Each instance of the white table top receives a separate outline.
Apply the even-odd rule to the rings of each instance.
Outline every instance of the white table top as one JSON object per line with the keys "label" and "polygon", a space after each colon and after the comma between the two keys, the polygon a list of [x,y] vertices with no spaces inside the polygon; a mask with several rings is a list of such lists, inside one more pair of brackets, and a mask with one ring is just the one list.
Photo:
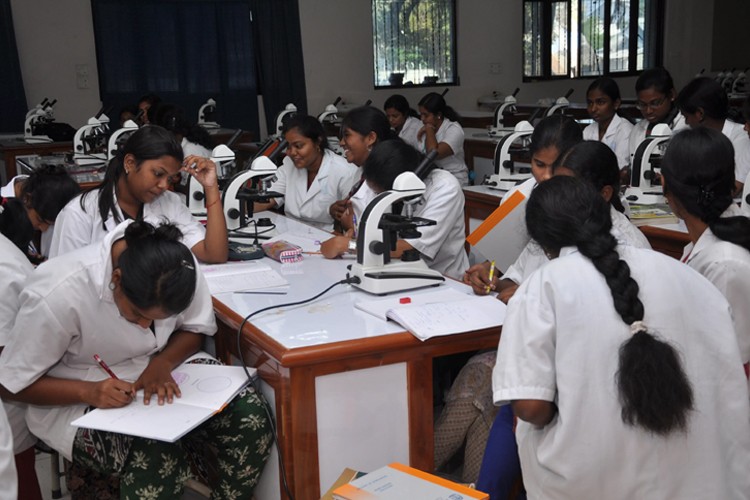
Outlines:
{"label": "white table top", "polygon": [[[250,320],[253,325],[288,349],[343,341],[354,340],[401,332],[405,329],[392,321],[387,322],[353,307],[355,301],[377,298],[350,285],[339,285],[320,298],[306,304],[280,308],[261,313]],[[346,278],[348,265],[355,261],[354,256],[331,260],[319,255],[304,255],[304,261],[284,265],[265,257],[264,261],[290,282],[287,295],[272,295],[225,293],[218,294],[214,297],[243,317],[259,309],[277,304],[296,302],[316,295],[335,282]],[[323,241],[331,236],[320,230],[270,212],[264,212],[262,216],[269,216],[277,225],[278,235],[290,231],[296,236],[303,234]],[[469,286],[447,279],[443,286],[450,286],[472,294]],[[402,296],[410,296],[431,291],[435,288],[403,292]]]}

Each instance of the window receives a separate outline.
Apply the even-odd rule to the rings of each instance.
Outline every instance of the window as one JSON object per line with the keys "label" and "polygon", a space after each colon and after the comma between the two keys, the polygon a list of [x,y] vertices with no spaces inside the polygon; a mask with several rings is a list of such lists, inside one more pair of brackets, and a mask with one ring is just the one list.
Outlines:
{"label": "window", "polygon": [[455,0],[372,0],[374,67],[374,84],[375,88],[390,87],[400,87],[406,85],[435,85],[458,84],[455,35],[456,31]]}
{"label": "window", "polygon": [[661,55],[664,0],[524,0],[523,19],[523,68],[525,80],[581,77],[620,74],[634,74],[646,68],[661,64]]}

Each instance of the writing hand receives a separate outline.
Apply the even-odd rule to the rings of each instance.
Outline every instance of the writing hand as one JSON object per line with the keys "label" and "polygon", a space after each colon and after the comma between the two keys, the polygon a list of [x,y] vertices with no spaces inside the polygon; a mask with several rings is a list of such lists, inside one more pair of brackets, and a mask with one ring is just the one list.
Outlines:
{"label": "writing hand", "polygon": [[491,291],[496,289],[497,275],[491,280],[489,279],[490,263],[485,261],[484,263],[476,264],[472,266],[467,270],[465,272],[462,279],[463,282],[471,286],[475,294],[480,295],[487,295]]}
{"label": "writing hand", "polygon": [[132,402],[135,394],[135,390],[132,383],[117,379],[109,378],[92,384],[89,390],[83,399],[86,404],[99,408],[117,408],[125,406]]}

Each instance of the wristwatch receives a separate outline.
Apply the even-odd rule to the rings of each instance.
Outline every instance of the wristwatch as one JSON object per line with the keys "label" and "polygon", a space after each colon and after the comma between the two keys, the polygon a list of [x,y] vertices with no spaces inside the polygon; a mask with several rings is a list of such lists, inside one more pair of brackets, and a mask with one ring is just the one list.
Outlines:
{"label": "wristwatch", "polygon": [[355,254],[357,251],[357,244],[356,240],[352,239],[350,239],[348,243],[348,247],[347,249],[349,254]]}

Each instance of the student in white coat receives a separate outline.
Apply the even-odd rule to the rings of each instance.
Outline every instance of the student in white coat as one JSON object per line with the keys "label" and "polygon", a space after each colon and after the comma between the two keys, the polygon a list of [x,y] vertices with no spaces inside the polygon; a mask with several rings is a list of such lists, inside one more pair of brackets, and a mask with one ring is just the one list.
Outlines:
{"label": "student in white coat", "polygon": [[[84,414],[88,407],[117,408],[132,404],[169,404],[181,393],[170,372],[199,351],[206,336],[217,331],[210,293],[191,251],[179,241],[180,233],[173,224],[154,227],[144,221],[125,221],[108,234],[103,241],[44,263],[33,274],[20,296],[20,308],[8,343],[0,357],[0,390],[3,396],[28,403],[27,422],[32,432],[69,460],[101,472],[120,474],[120,498],[178,498],[189,473],[186,452],[179,442],[169,443],[74,427],[69,423]],[[205,438],[218,450],[218,460],[232,463],[232,468],[218,467],[220,487],[227,498],[249,498],[270,452],[270,429],[260,396],[249,388],[231,401],[226,409],[187,435],[203,451]],[[98,353],[118,378],[113,378],[93,359]],[[144,402],[134,400],[135,391],[144,390]]]}
{"label": "student in white coat", "polygon": [[[429,267],[455,279],[459,279],[463,271],[468,265],[468,258],[464,249],[465,231],[463,214],[464,208],[464,199],[463,192],[457,180],[450,173],[434,167],[424,178],[425,188],[422,201],[415,206],[413,216],[436,221],[437,225],[420,227],[419,232],[423,235],[418,238],[397,241],[396,250],[391,252],[392,258],[400,258],[406,251],[417,250]],[[402,141],[397,139],[380,143],[373,149],[364,166],[364,176],[368,185],[376,194],[390,190],[396,177],[403,172],[411,171],[418,166],[423,155]],[[356,241],[347,236],[335,236],[321,244],[321,251],[326,258],[334,258],[356,249]]]}
{"label": "student in white coat", "polygon": [[633,125],[627,120],[619,116],[617,112],[621,104],[620,90],[617,84],[613,79],[606,77],[600,77],[590,84],[586,94],[587,110],[594,122],[586,127],[583,132],[583,140],[589,140],[600,141],[612,149],[616,155],[620,169],[626,168],[630,163],[629,140]]}
{"label": "student in white coat", "polygon": [[13,178],[7,185],[0,188],[0,196],[4,198],[17,198],[22,201],[25,207],[33,228],[41,232],[41,248],[37,249],[30,238],[27,252],[32,261],[39,262],[48,256],[54,231],[54,225],[59,214],[66,204],[80,192],[79,186],[62,165],[42,165],[29,175],[20,175]]}
{"label": "student in white coat", "polygon": [[4,409],[0,406],[0,484],[4,485],[0,491],[0,500],[16,500],[23,497],[18,497],[18,483],[15,464],[11,457],[13,454],[13,437],[10,426],[6,417]]}
{"label": "student in white coat", "polygon": [[368,203],[374,199],[375,194],[364,180],[361,169],[375,145],[383,141],[397,138],[396,134],[391,130],[389,122],[385,114],[376,108],[369,106],[360,106],[347,113],[342,122],[340,144],[344,151],[346,160],[352,165],[356,167],[355,182],[347,196],[336,200],[329,208],[329,212],[339,226],[337,230],[343,233],[349,230],[352,234]]}
{"label": "student in white coat", "polygon": [[[527,199],[538,184],[552,177],[553,171],[553,165],[560,156],[582,140],[582,133],[580,127],[572,118],[561,115],[552,115],[541,120],[534,129],[530,141],[531,169],[532,177],[507,192],[501,200],[501,204],[515,192],[520,190]],[[462,280],[473,287],[476,293],[487,294],[489,289],[502,293],[504,288],[518,286],[511,280],[503,281],[502,272],[507,270],[496,273],[491,281],[489,276],[491,264],[488,260],[474,265],[465,271]],[[524,226],[518,230],[520,238],[524,238],[524,244],[530,240]]]}
{"label": "student in white coat", "polygon": [[735,173],[735,195],[739,195],[743,191],[744,181],[750,173],[750,139],[743,126],[728,119],[729,104],[727,95],[722,86],[712,78],[700,77],[689,82],[679,93],[677,99],[677,104],[688,126],[692,128],[701,127],[707,127],[720,131],[730,139],[734,149]]}
{"label": "student in white coat", "polygon": [[703,498],[746,499],[750,497],[750,405],[728,303],[706,279],[674,259],[652,251],[619,246],[611,233],[610,209],[599,193],[576,178],[558,176],[540,185],[532,194],[525,214],[529,233],[554,260],[536,272],[521,286],[509,304],[493,376],[494,403],[511,405],[519,420],[516,433],[528,499],[635,498]]}
{"label": "student in white coat", "polygon": [[406,98],[398,93],[387,98],[383,107],[391,127],[403,141],[420,151],[422,147],[421,141],[417,137],[419,131],[423,125],[416,112],[410,106]]}
{"label": "student in white coat", "polygon": [[[202,262],[225,263],[228,257],[228,242],[226,224],[222,207],[215,164],[207,158],[193,156],[183,157],[182,149],[171,133],[156,125],[141,127],[128,138],[123,149],[111,160],[102,183],[69,202],[59,214],[49,256],[54,257],[102,240],[105,235],[125,219],[142,219],[157,223],[165,219],[177,225],[183,235],[183,241]],[[193,176],[204,186],[207,214],[205,229],[191,214],[187,206],[176,193],[169,190],[173,183],[178,182],[181,170]]]}
{"label": "student in white coat", "polygon": [[636,81],[635,87],[637,99],[636,106],[643,115],[643,119],[634,125],[629,138],[629,150],[631,161],[639,144],[649,135],[656,124],[663,123],[667,124],[674,133],[686,127],[684,118],[675,104],[676,92],[672,78],[669,72],[663,68],[652,68],[643,71]]}
{"label": "student in white coat", "polygon": [[733,151],[730,141],[720,132],[706,127],[681,132],[671,140],[662,162],[662,180],[664,187],[664,195],[674,214],[685,222],[691,242],[684,250],[683,261],[706,277],[722,292],[732,307],[732,314],[743,363],[750,363],[750,308],[747,301],[750,296],[750,219],[744,216],[733,201],[734,178]]}
{"label": "student in white coat", "polygon": [[284,205],[285,214],[292,218],[327,231],[333,230],[333,218],[329,212],[330,205],[337,200],[346,197],[357,179],[357,170],[342,157],[335,154],[328,147],[327,137],[323,126],[315,117],[304,115],[294,115],[285,125],[284,137],[288,143],[283,162],[270,189],[285,195],[284,198],[273,199],[266,203],[254,203],[255,213]]}
{"label": "student in white coat", "polygon": [[427,154],[434,150],[438,150],[438,156],[435,162],[438,167],[452,173],[463,187],[469,184],[468,168],[465,162],[465,156],[463,147],[464,141],[464,132],[459,122],[459,115],[446,102],[442,95],[432,92],[424,96],[418,103],[420,117],[423,125],[418,132],[417,138],[422,145],[422,152]]}
{"label": "student in white coat", "polygon": [[[8,342],[20,304],[20,294],[33,270],[32,266],[25,253],[27,244],[33,233],[33,229],[26,215],[26,211],[20,200],[3,198],[0,204],[0,256],[0,274],[5,293],[0,294],[0,353]],[[34,500],[42,500],[41,492],[35,470],[35,451],[36,437],[31,434],[25,421],[26,405],[18,402],[3,400],[0,410],[4,409],[10,428],[8,436],[12,436],[12,453],[8,452],[8,456],[13,455],[18,476],[19,498]],[[0,479],[4,479],[2,465],[0,465]],[[0,429],[0,442],[4,436],[4,429]],[[17,480],[14,472],[13,481]],[[6,450],[0,450],[1,455]]]}

